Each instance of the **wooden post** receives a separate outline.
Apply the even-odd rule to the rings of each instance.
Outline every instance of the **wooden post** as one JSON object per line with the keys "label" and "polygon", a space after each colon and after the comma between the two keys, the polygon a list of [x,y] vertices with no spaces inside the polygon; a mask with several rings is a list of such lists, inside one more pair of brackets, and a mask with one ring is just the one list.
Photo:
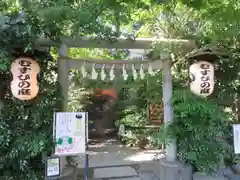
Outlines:
{"label": "wooden post", "polygon": [[[164,124],[166,125],[172,122],[173,120],[173,109],[171,100],[172,98],[172,83],[171,64],[171,60],[165,60],[163,63],[163,94],[164,112]],[[172,139],[170,143],[167,143],[166,148],[166,159],[171,162],[176,161],[177,148],[176,147],[176,140],[174,139]]]}
{"label": "wooden post", "polygon": [[[67,111],[68,101],[68,66],[67,60],[62,59],[64,58],[59,58],[58,67],[58,80],[61,86],[62,95],[64,99],[62,103],[62,112],[66,112]],[[59,50],[59,57],[67,57],[68,55],[68,47],[64,44],[62,44]],[[67,157],[61,157],[60,159],[61,173],[65,167],[67,163],[66,158]]]}

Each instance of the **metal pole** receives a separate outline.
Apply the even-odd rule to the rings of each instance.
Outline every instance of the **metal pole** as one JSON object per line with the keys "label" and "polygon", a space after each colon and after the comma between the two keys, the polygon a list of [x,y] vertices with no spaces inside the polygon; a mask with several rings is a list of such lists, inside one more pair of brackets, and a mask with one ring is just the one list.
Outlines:
{"label": "metal pole", "polygon": [[85,119],[85,143],[86,143],[85,145],[86,149],[85,156],[85,160],[84,175],[84,179],[87,180],[88,180],[88,176],[89,162],[88,147],[88,115],[86,112]]}
{"label": "metal pole", "polygon": [[[164,124],[167,125],[173,121],[173,113],[172,100],[171,102],[172,96],[172,83],[171,64],[171,60],[167,60],[163,62],[163,94],[164,112]],[[166,157],[167,161],[172,161],[170,162],[176,161],[177,150],[176,145],[176,139],[171,139],[171,141],[170,142],[166,144]]]}
{"label": "metal pole", "polygon": [[[88,172],[89,164],[89,160],[88,153],[86,152],[85,157],[85,163],[84,172],[84,176],[85,180],[88,180]],[[86,150],[87,152],[88,150],[88,145],[86,145]]]}

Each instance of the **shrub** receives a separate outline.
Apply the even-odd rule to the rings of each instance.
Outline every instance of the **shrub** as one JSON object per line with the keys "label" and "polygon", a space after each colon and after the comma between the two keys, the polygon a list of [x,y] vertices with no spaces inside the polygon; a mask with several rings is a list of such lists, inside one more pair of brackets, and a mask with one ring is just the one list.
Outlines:
{"label": "shrub", "polygon": [[174,116],[174,120],[173,124],[169,125],[163,129],[160,130],[157,136],[158,140],[168,139],[174,137],[177,139],[178,155],[179,160],[182,162],[193,165],[198,171],[205,172],[212,172],[216,170],[223,157],[227,154],[228,150],[230,150],[230,146],[225,139],[227,131],[229,124],[229,119],[228,115],[223,108],[213,103],[209,100],[204,98],[197,97],[187,90],[176,90],[173,96]]}
{"label": "shrub", "polygon": [[8,71],[2,71],[6,78],[4,82],[5,91],[4,98],[4,108],[1,110],[0,117],[0,180],[37,180],[44,179],[44,155],[50,155],[51,152],[54,145],[52,134],[53,112],[59,110],[61,105],[61,96],[58,84],[54,78],[54,73],[56,69],[55,64],[43,54],[43,57],[37,57],[40,59],[39,63],[42,69],[39,80],[40,89],[37,97],[30,101],[21,101],[13,97],[9,87],[11,81],[11,77]]}

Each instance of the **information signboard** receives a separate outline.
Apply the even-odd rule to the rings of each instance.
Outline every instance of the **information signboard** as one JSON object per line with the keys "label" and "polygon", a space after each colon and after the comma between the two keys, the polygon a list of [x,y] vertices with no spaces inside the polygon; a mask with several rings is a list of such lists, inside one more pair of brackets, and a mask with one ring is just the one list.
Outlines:
{"label": "information signboard", "polygon": [[79,154],[86,153],[86,139],[87,141],[86,135],[87,131],[85,130],[89,127],[87,127],[87,113],[85,112],[56,112],[54,118],[55,123],[54,130],[54,135],[56,142],[55,151],[55,155],[58,156],[64,156],[75,155]]}
{"label": "information signboard", "polygon": [[234,146],[234,150],[235,154],[240,154],[240,124],[234,124],[233,127],[233,132]]}

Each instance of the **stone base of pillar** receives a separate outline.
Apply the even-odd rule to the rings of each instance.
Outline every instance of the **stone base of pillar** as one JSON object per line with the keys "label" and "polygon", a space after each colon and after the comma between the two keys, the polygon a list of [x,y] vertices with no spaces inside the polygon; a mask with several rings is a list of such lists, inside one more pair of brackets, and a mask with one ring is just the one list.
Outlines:
{"label": "stone base of pillar", "polygon": [[184,165],[178,162],[171,162],[164,160],[160,160],[159,162],[151,163],[141,164],[140,171],[143,175],[145,171],[147,173],[151,172],[161,180],[192,180],[192,168],[189,166]]}
{"label": "stone base of pillar", "polygon": [[225,180],[225,177],[221,175],[216,175],[210,176],[212,175],[206,175],[205,173],[197,172],[195,174],[194,172],[193,179],[194,180]]}
{"label": "stone base of pillar", "polygon": [[192,180],[192,167],[184,165],[178,162],[176,162],[162,161],[160,164],[160,170],[159,175],[161,180],[163,179],[166,180]]}

